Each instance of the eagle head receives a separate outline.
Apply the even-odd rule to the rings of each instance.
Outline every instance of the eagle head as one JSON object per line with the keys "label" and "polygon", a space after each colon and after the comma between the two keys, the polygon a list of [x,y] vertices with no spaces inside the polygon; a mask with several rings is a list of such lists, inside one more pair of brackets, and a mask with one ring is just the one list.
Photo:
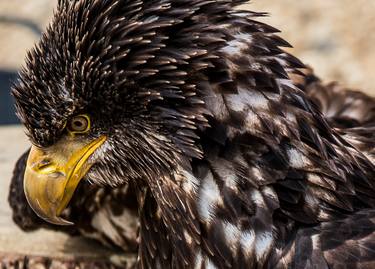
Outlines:
{"label": "eagle head", "polygon": [[132,0],[116,1],[67,0],[60,1],[52,22],[37,45],[28,53],[25,67],[21,70],[19,82],[14,86],[13,93],[16,103],[17,112],[33,145],[28,158],[24,188],[29,202],[38,215],[52,223],[66,224],[59,216],[70,200],[79,183],[83,179],[99,184],[115,186],[131,181],[140,183],[147,179],[154,180],[182,165],[188,165],[190,158],[199,158],[203,155],[198,142],[199,132],[207,128],[209,112],[205,107],[204,96],[215,87],[231,86],[232,80],[218,49],[225,44],[226,32],[214,14],[228,10],[237,1],[224,1],[217,5],[211,1],[169,1],[148,1]]}

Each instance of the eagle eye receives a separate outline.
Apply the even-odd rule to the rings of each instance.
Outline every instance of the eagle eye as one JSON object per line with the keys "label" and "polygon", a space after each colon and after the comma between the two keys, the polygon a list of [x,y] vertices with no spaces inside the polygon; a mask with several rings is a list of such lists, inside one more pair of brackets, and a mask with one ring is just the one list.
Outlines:
{"label": "eagle eye", "polygon": [[71,119],[70,120],[67,125],[67,130],[71,133],[76,134],[80,134],[87,133],[90,129],[91,125],[89,116],[87,115],[79,115],[75,116]]}

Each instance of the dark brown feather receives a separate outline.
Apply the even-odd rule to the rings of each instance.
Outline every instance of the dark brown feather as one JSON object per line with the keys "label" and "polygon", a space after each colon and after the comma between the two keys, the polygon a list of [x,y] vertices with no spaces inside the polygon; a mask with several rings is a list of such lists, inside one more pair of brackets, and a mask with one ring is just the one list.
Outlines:
{"label": "dark brown feather", "polygon": [[[128,184],[136,186],[134,190],[139,200],[140,224],[139,268],[272,268],[296,242],[304,252],[291,252],[291,266],[298,265],[293,259],[300,259],[302,268],[315,264],[332,267],[333,260],[320,254],[326,250],[320,246],[315,254],[312,240],[299,239],[300,233],[316,229],[323,234],[325,227],[349,220],[349,227],[354,216],[372,219],[367,213],[375,206],[375,171],[373,155],[374,125],[373,100],[361,94],[341,94],[332,86],[325,87],[302,73],[303,63],[294,56],[283,51],[289,44],[276,35],[277,30],[255,20],[266,14],[237,10],[238,6],[247,1],[170,0],[140,1],[119,1],[61,0],[53,21],[40,42],[28,55],[26,65],[13,91],[19,116],[26,127],[32,143],[45,148],[64,136],[64,123],[77,113],[88,113],[92,118],[93,125],[89,139],[105,133],[109,139],[97,152],[97,161],[86,176],[96,185],[102,184],[114,188]],[[294,82],[287,74],[303,75],[302,83]],[[355,115],[354,99],[366,107]],[[355,249],[344,243],[345,253],[358,255]],[[363,257],[374,262],[375,256],[366,253]]]}

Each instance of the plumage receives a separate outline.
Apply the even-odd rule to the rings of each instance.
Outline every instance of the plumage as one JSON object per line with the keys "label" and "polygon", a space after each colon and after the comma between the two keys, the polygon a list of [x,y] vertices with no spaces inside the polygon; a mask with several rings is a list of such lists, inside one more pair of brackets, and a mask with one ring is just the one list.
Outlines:
{"label": "plumage", "polygon": [[[34,149],[49,152],[61,143],[79,143],[105,137],[106,141],[88,159],[92,166],[84,177],[98,188],[123,188],[127,183],[138,199],[139,229],[138,268],[314,268],[365,268],[375,263],[375,256],[371,250],[375,199],[374,186],[373,131],[373,99],[360,94],[340,93],[332,86],[323,87],[317,79],[315,83],[300,71],[304,66],[300,60],[281,49],[290,45],[277,36],[277,30],[255,20],[264,14],[237,9],[245,1],[173,0],[135,1],[60,0],[54,19],[40,42],[29,54],[18,85],[13,90],[18,114],[26,128]],[[89,132],[72,137],[66,127],[77,114],[89,115],[92,123]],[[366,105],[369,113],[348,116],[345,111],[354,111],[353,99]],[[290,74],[303,75],[302,84],[291,79]],[[343,237],[336,236],[339,231],[350,231]]]}
{"label": "plumage", "polygon": [[373,97],[368,96],[361,92],[345,88],[336,83],[330,83],[325,85],[313,74],[311,69],[306,71],[306,76],[302,77],[295,76],[296,83],[301,87],[318,107],[332,126],[351,143],[355,144],[357,148],[363,152],[367,153],[369,158],[373,161],[375,152],[374,137],[375,107],[375,102]]}

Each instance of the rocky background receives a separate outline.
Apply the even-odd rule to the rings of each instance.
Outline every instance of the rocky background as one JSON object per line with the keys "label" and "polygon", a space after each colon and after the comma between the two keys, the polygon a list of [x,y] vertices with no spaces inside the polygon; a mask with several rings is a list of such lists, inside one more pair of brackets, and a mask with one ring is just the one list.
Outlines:
{"label": "rocky background", "polygon": [[[375,87],[371,78],[375,75],[375,0],[369,0],[281,0],[254,0],[243,7],[258,11],[268,11],[271,16],[262,20],[282,30],[282,36],[294,46],[293,53],[315,69],[316,73],[327,81],[337,80],[346,86],[360,89],[375,96]],[[16,121],[12,107],[9,93],[10,81],[14,80],[16,72],[22,64],[26,52],[39,37],[42,30],[49,21],[57,1],[53,0],[0,0],[0,123],[12,123]]]}

